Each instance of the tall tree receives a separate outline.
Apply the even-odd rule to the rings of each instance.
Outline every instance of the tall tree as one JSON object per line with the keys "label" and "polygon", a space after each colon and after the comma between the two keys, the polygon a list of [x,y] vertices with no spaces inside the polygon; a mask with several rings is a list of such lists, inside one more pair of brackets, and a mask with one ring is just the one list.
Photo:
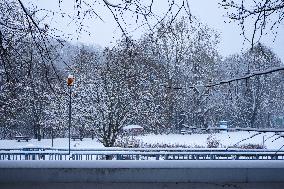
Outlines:
{"label": "tall tree", "polygon": [[164,108],[168,120],[166,124],[169,129],[180,130],[181,125],[175,125],[174,122],[178,123],[181,118],[181,114],[186,115],[187,119],[187,124],[192,124],[199,127],[201,126],[205,126],[207,121],[204,119],[208,111],[207,108],[208,90],[203,88],[197,87],[212,80],[213,68],[219,56],[215,46],[218,42],[218,34],[214,31],[203,25],[197,21],[190,25],[183,19],[179,21],[177,20],[169,25],[163,23],[154,37],[156,53],[159,56],[160,62],[164,64],[167,69],[164,77],[165,95],[167,102]]}
{"label": "tall tree", "polygon": [[[225,102],[230,105],[226,111],[234,113],[227,115],[233,124],[237,126],[258,127],[267,127],[271,126],[273,116],[278,114],[279,108],[278,104],[282,103],[279,97],[282,87],[279,82],[281,81],[281,73],[274,73],[257,76],[242,80],[233,82],[223,87],[223,90],[228,92],[230,98]],[[228,66],[223,67],[224,78],[238,78],[251,73],[264,71],[281,65],[280,59],[268,48],[261,44],[258,44],[252,49],[241,55],[232,56],[226,59],[222,64]],[[278,85],[274,84],[278,83]]]}

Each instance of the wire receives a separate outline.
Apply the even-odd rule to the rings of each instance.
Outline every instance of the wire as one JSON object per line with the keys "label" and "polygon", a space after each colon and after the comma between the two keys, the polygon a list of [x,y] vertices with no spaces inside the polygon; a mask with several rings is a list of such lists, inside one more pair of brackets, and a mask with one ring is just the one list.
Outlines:
{"label": "wire", "polygon": [[203,85],[198,85],[188,86],[188,88],[192,88],[205,87],[212,87],[221,85],[231,83],[231,82],[243,80],[251,78],[256,76],[265,75],[276,72],[280,71],[284,71],[284,66],[280,66],[282,67],[275,67],[262,71],[256,71],[246,75],[229,79],[227,80],[222,80],[214,83],[210,83]]}

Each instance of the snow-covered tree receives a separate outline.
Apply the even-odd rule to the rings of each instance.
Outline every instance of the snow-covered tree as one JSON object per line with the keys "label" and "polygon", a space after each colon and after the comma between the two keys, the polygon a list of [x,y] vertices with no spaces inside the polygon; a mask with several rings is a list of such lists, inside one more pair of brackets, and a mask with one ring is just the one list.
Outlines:
{"label": "snow-covered tree", "polygon": [[[270,127],[272,121],[273,115],[278,114],[281,109],[280,104],[282,104],[281,95],[281,90],[283,90],[283,86],[281,86],[281,72],[278,73],[274,73],[257,76],[239,81],[233,82],[223,87],[224,92],[226,92],[228,97],[226,101],[223,101],[222,105],[228,104],[227,108],[227,112],[232,112],[232,114],[227,115],[235,125],[239,126],[256,127]],[[281,61],[270,49],[259,43],[258,45],[241,55],[234,55],[224,60],[222,69],[223,74],[223,78],[237,78],[251,73],[264,71],[272,68],[281,66]]]}
{"label": "snow-covered tree", "polygon": [[186,117],[187,119],[185,124],[193,126],[203,127],[207,124],[205,119],[211,107],[207,106],[208,94],[208,89],[197,87],[211,81],[213,77],[214,65],[220,58],[216,49],[216,44],[218,44],[218,34],[211,29],[197,21],[189,24],[185,20],[187,19],[182,19],[170,24],[162,23],[158,29],[157,33],[152,36],[153,46],[152,44],[153,52],[158,58],[160,62],[166,69],[163,80],[164,84],[164,94],[165,98],[164,113],[167,120],[166,127],[172,130],[178,130],[182,128],[180,122],[184,122]]}

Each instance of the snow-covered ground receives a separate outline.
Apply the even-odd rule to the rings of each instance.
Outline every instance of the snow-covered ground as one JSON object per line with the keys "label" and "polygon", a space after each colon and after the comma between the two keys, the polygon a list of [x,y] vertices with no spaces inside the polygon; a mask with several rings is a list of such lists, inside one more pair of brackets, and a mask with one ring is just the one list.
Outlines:
{"label": "snow-covered ground", "polygon": [[[272,136],[275,134],[273,133],[263,133],[242,142],[240,142],[242,140],[250,137],[257,133],[255,132],[247,132],[241,131],[239,132],[217,133],[213,135],[215,139],[220,141],[220,143],[223,147],[232,146],[239,142],[239,145],[250,144],[257,144],[262,145],[263,141],[263,136],[265,141],[264,146],[268,149],[279,149],[283,144],[284,146],[284,138],[280,138],[274,141],[274,139],[278,138],[278,135]],[[163,144],[184,145],[193,147],[196,146],[202,146],[206,147],[207,145],[207,139],[210,134],[194,134],[190,135],[174,134],[170,134],[168,135],[147,135],[139,137],[138,138],[142,140],[144,142],[150,144],[158,144],[156,143]]]}
{"label": "snow-covered ground", "polygon": [[[33,147],[51,147],[52,145],[52,140],[50,139],[43,139],[40,141],[39,141],[36,139],[32,139],[28,142],[24,142],[26,141],[17,142],[16,140],[0,140],[0,148],[14,148]],[[83,141],[79,141],[77,140],[75,141],[71,140],[71,148],[103,148],[105,147],[101,143],[96,140],[93,140],[89,138],[84,138]],[[68,148],[69,144],[68,138],[55,138],[53,142],[54,145],[52,146],[55,148]]]}
{"label": "snow-covered ground", "polygon": [[[137,139],[139,139],[145,144],[165,144],[182,145],[194,147],[196,146],[200,146],[207,147],[207,138],[210,134],[194,134],[190,135],[188,134],[184,135],[180,134],[158,135],[151,134],[143,136],[138,136]],[[263,133],[244,141],[239,144],[257,144],[262,145],[263,139],[263,135],[266,140],[265,145],[267,149],[279,149],[284,143],[284,138],[280,138],[274,141],[278,136],[273,133]],[[218,133],[213,136],[218,140],[220,140],[220,142],[223,147],[232,146],[244,139],[257,133],[251,132],[230,132],[228,133]],[[28,142],[18,142],[15,140],[0,140],[0,148],[11,148],[34,147],[51,147],[51,139],[43,139],[40,141],[35,140],[37,139],[33,139]],[[102,144],[96,140],[92,140],[89,138],[84,138],[83,141],[75,141],[71,140],[71,148],[75,149],[86,148],[105,148]],[[54,141],[54,148],[68,148],[68,138],[55,138]],[[268,139],[269,136],[274,136]]]}

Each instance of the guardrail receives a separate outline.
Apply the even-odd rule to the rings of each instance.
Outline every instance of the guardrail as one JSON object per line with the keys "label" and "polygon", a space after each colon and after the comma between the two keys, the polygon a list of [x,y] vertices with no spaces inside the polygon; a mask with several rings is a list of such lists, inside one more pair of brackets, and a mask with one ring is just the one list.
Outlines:
{"label": "guardrail", "polygon": [[160,189],[171,188],[207,188],[214,189],[225,188],[229,189],[234,188],[250,189],[254,188],[269,189],[284,189],[284,165],[282,161],[245,161],[247,160],[223,161],[219,160],[213,161],[200,160],[192,161],[174,161],[61,161],[7,161],[9,162],[0,161],[0,188],[19,188],[23,189],[40,188],[50,188],[55,189],[68,188],[72,189],[77,188],[120,188],[124,189],[129,188],[156,188]]}
{"label": "guardrail", "polygon": [[114,160],[284,160],[284,151],[262,150],[236,150],[204,149],[184,149],[186,150],[178,149],[173,150],[167,149],[153,149],[155,150],[147,149],[116,149],[109,149],[77,150],[72,150],[70,156],[67,152],[67,150],[54,150],[48,149],[36,150],[32,149],[20,150],[12,150],[0,151],[0,160],[107,160],[111,159]]}

